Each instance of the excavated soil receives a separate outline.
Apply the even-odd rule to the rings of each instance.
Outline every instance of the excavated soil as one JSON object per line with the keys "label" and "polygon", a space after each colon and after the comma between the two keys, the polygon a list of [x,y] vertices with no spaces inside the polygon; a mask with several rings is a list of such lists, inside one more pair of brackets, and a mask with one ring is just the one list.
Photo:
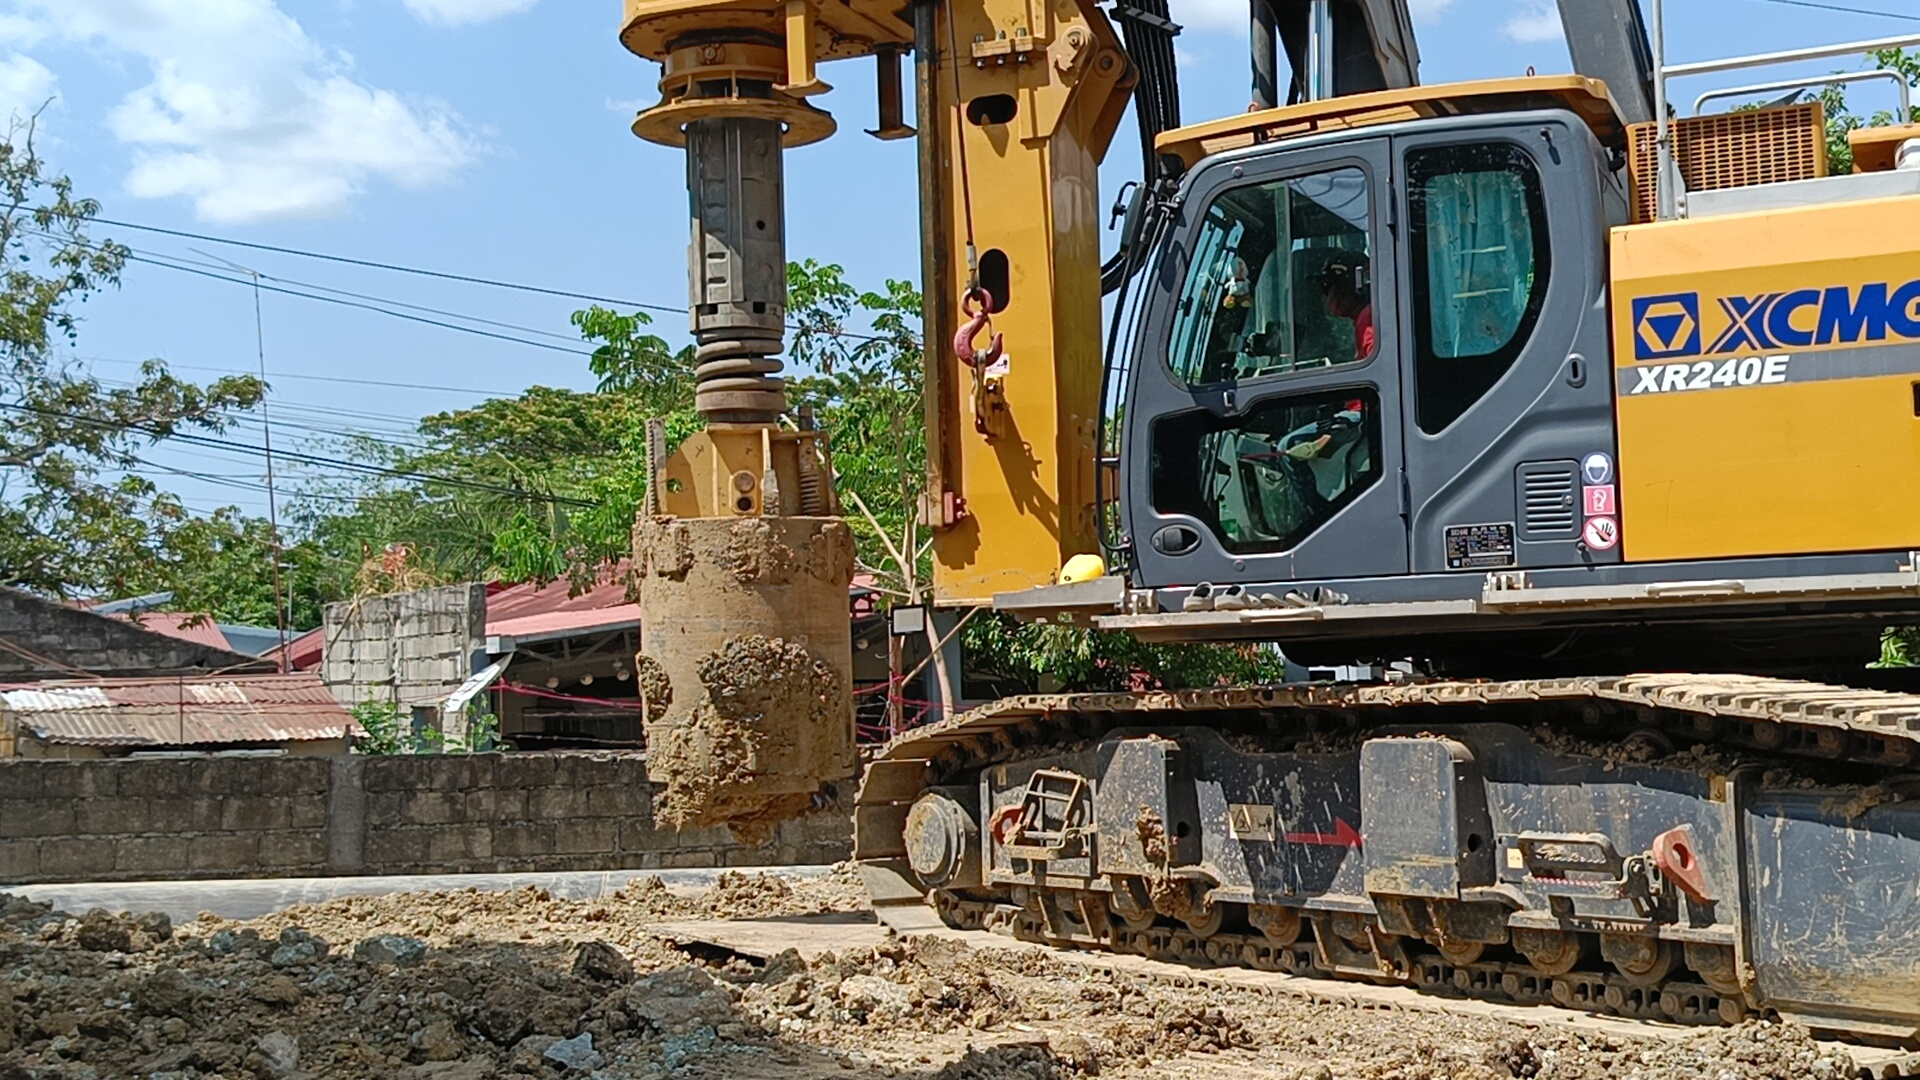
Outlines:
{"label": "excavated soil", "polygon": [[1285,1080],[1833,1080],[1852,1066],[1792,1027],[1757,1022],[1676,1042],[1631,1041],[1441,1015],[1322,1005],[1259,990],[1176,984],[1068,963],[1032,951],[975,951],[951,941],[919,938],[807,961],[791,951],[766,962],[697,960],[641,930],[645,922],[731,916],[765,918],[861,908],[858,880],[845,868],[814,882],[730,873],[700,898],[679,898],[650,878],[600,901],[560,901],[534,889],[506,893],[446,892],[335,900],[244,923],[207,918],[174,928],[161,917],[73,916],[0,895],[0,1080],[399,1078],[403,1080],[628,1080],[810,1080],[893,1077],[909,1080],[1041,1080],[1276,1077]]}

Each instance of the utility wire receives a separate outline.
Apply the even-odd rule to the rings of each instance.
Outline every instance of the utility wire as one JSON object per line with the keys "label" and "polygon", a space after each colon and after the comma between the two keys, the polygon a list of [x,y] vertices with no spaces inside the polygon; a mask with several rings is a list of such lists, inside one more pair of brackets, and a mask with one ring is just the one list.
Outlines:
{"label": "utility wire", "polygon": [[1775,4],[1850,14],[1882,17],[1915,22],[1920,22],[1920,15],[1867,9],[1819,2],[1815,0],[1760,0]]}
{"label": "utility wire", "polygon": [[[93,218],[100,224],[195,240],[380,270],[609,305],[639,310],[681,315],[688,314],[688,308],[681,306],[653,304],[446,272],[280,246],[270,245],[104,218]],[[836,329],[826,330],[815,328],[813,332],[832,337],[874,342],[891,340],[884,335],[865,334]],[[786,328],[797,331],[805,328],[789,323]]]}
{"label": "utility wire", "polygon": [[[393,478],[432,483],[541,502],[584,507],[598,505],[589,501],[447,477],[292,451],[278,451],[276,456],[304,463]],[[263,452],[261,447],[205,436],[182,433],[167,434],[142,425],[107,421],[78,414],[35,408],[31,406],[0,402],[0,408],[109,428],[140,432],[163,440],[176,440],[189,445],[209,447],[257,456]]]}
{"label": "utility wire", "polygon": [[[406,313],[377,305],[276,286],[260,285],[266,291],[378,313],[394,318],[483,337],[567,354],[592,357],[593,351],[520,338],[477,328]],[[243,279],[211,271],[137,255],[129,254],[128,260],[234,284],[249,284]]]}
{"label": "utility wire", "polygon": [[671,314],[687,314],[687,308],[653,304],[446,272],[220,237],[103,218],[94,218],[100,224],[311,259],[484,286]]}
{"label": "utility wire", "polygon": [[[514,397],[526,392],[500,389],[489,389],[375,380],[336,376],[308,375],[282,372],[275,375],[275,379],[297,379],[307,381],[439,392],[473,394],[495,397]],[[170,369],[199,371],[224,374],[244,375],[249,374],[246,370],[166,362]],[[102,357],[80,357],[84,361],[137,365],[144,362]]]}

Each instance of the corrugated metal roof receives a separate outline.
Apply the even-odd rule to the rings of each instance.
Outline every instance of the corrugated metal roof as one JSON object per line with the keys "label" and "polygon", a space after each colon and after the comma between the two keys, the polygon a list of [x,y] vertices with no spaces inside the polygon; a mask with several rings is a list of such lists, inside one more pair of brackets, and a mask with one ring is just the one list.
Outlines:
{"label": "corrugated metal roof", "polygon": [[638,626],[642,615],[638,605],[628,600],[626,582],[630,566],[625,561],[601,574],[588,590],[573,596],[570,582],[562,579],[543,586],[530,583],[492,586],[489,591],[485,632],[491,638],[542,639]]}
{"label": "corrugated metal roof", "polygon": [[340,738],[356,730],[350,713],[334,699],[314,672],[285,675],[203,676],[180,678],[122,679],[0,687],[0,699],[22,729],[47,742],[103,746],[194,746],[251,743],[278,743]]}
{"label": "corrugated metal roof", "polygon": [[231,644],[220,627],[206,614],[144,611],[119,613],[110,616],[160,634],[224,650],[231,650]]}

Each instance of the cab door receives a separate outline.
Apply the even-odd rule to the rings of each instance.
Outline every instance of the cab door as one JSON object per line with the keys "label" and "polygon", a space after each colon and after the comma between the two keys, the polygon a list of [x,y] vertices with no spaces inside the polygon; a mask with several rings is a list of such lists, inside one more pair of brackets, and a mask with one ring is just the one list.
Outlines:
{"label": "cab door", "polygon": [[1190,178],[1148,286],[1154,289],[1133,348],[1122,452],[1127,527],[1140,586],[1175,587],[1203,582],[1248,584],[1401,574],[1408,569],[1406,529],[1399,502],[1403,430],[1398,314],[1392,302],[1398,274],[1386,209],[1391,206],[1389,140],[1331,138],[1320,143],[1221,159]]}
{"label": "cab door", "polygon": [[1401,239],[1404,419],[1412,569],[1416,573],[1484,573],[1497,569],[1589,565],[1620,560],[1613,471],[1614,439],[1604,243],[1608,218],[1625,212],[1618,176],[1584,123],[1565,112],[1542,112],[1497,119],[1465,118],[1394,138],[1405,224]]}

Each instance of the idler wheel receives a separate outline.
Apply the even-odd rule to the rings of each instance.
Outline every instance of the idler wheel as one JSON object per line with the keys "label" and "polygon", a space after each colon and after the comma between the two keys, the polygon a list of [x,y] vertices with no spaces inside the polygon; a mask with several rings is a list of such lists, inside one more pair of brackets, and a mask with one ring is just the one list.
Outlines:
{"label": "idler wheel", "polygon": [[1673,943],[1644,935],[1622,935],[1602,934],[1601,939],[1602,956],[1632,985],[1644,987],[1656,986],[1665,980],[1678,964],[1679,951]]}
{"label": "idler wheel", "polygon": [[1585,954],[1585,945],[1577,934],[1555,930],[1516,928],[1512,934],[1513,944],[1536,972],[1549,978],[1556,978],[1569,972],[1577,966]]}

